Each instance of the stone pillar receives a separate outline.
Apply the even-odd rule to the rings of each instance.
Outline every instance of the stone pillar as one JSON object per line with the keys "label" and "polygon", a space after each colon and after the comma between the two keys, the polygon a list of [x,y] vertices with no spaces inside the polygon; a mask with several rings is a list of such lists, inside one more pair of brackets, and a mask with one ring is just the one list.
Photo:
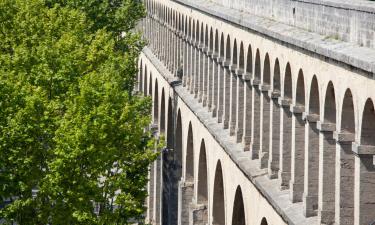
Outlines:
{"label": "stone pillar", "polygon": [[319,169],[319,191],[318,212],[319,222],[322,224],[333,224],[335,217],[335,174],[336,144],[333,135],[336,125],[331,123],[324,123],[318,122],[316,127],[320,130]]}
{"label": "stone pillar", "polygon": [[281,123],[280,124],[280,141],[281,145],[280,158],[280,168],[279,172],[280,188],[283,189],[289,189],[289,183],[291,176],[291,153],[292,131],[292,114],[290,111],[290,106],[291,100],[287,99],[279,98],[279,105],[281,105],[282,109],[280,112]]}
{"label": "stone pillar", "polygon": [[183,54],[183,86],[189,88],[189,66],[188,66],[190,62],[189,59],[190,59],[189,54],[189,48],[188,44],[185,39],[183,42],[184,49]]}
{"label": "stone pillar", "polygon": [[245,121],[244,120],[244,110],[245,106],[244,99],[244,88],[243,71],[241,70],[237,70],[236,73],[238,77],[237,82],[237,96],[236,94],[237,101],[237,105],[236,114],[237,112],[236,119],[236,142],[239,143],[242,141],[243,133],[243,129]]}
{"label": "stone pillar", "polygon": [[200,62],[199,51],[197,47],[195,45],[194,47],[195,60],[194,63],[194,91],[193,93],[195,98],[198,98],[199,85],[201,73],[200,68]]}
{"label": "stone pillar", "polygon": [[202,54],[204,62],[203,61],[204,69],[203,67],[204,72],[203,83],[203,90],[202,99],[203,107],[206,107],[208,104],[208,91],[209,83],[208,85],[209,80],[210,72],[209,64],[207,52],[207,47],[204,47],[203,50],[203,54]]}
{"label": "stone pillar", "polygon": [[207,225],[208,223],[208,210],[206,204],[190,204],[189,223],[189,225]]}
{"label": "stone pillar", "polygon": [[375,182],[375,169],[374,164],[375,146],[369,145],[358,145],[355,143],[353,143],[352,149],[355,154],[355,169],[354,208],[354,225],[370,224],[375,221]]}
{"label": "stone pillar", "polygon": [[224,94],[224,82],[225,72],[224,68],[221,63],[223,59],[222,58],[218,58],[217,63],[221,65],[218,65],[218,76],[217,74],[218,80],[218,88],[217,93],[218,93],[217,97],[217,101],[216,105],[217,111],[216,116],[217,114],[218,123],[222,123],[223,111],[224,104],[223,106]]}
{"label": "stone pillar", "polygon": [[217,109],[219,84],[219,82],[220,68],[218,64],[215,60],[216,58],[217,60],[217,55],[214,53],[212,56],[212,60],[211,60],[213,72],[212,73],[212,82],[213,84],[211,88],[212,96],[212,105],[211,103],[212,116],[215,117],[217,116]]}
{"label": "stone pillar", "polygon": [[181,225],[189,225],[189,207],[192,201],[194,192],[194,186],[193,182],[188,182],[180,181],[179,186],[179,215],[178,224]]}
{"label": "stone pillar", "polygon": [[305,169],[304,184],[303,205],[304,209],[303,210],[305,216],[307,217],[316,216],[318,209],[318,200],[319,178],[319,131],[316,126],[317,122],[319,119],[319,115],[315,114],[309,114],[303,113],[303,117],[306,121],[305,126]]}
{"label": "stone pillar", "polygon": [[354,133],[339,133],[335,132],[334,137],[336,141],[336,181],[335,188],[336,186],[335,195],[335,224],[346,225],[354,224],[354,161],[355,161],[353,152],[352,151],[352,144],[355,140],[355,136]]}
{"label": "stone pillar", "polygon": [[[195,73],[194,67],[195,63],[195,54],[194,47],[190,44],[189,45],[190,51],[189,49],[190,58],[189,70],[190,84],[189,85],[190,94],[193,94],[194,92]],[[189,42],[191,43],[193,42]]]}
{"label": "stone pillar", "polygon": [[154,181],[155,173],[155,161],[154,163],[150,165],[149,177],[148,188],[148,195],[149,193],[147,204],[147,209],[148,207],[146,221],[147,222],[151,224],[152,224],[154,220],[154,206],[155,188],[155,179]]}
{"label": "stone pillar", "polygon": [[229,69],[230,71],[230,99],[229,122],[230,120],[229,125],[230,136],[231,136],[235,135],[236,131],[237,102],[237,81],[238,79],[235,73],[236,71],[237,65],[234,65],[232,64]]}
{"label": "stone pillar", "polygon": [[207,103],[208,109],[211,113],[212,109],[213,93],[214,84],[213,81],[213,71],[214,63],[211,57],[212,56],[212,52],[208,52],[207,55],[208,55],[207,60],[207,88],[206,86],[207,94]]}
{"label": "stone pillar", "polygon": [[292,155],[291,162],[291,169],[290,192],[290,199],[293,203],[302,201],[303,194],[304,188],[304,174],[305,166],[304,168],[305,159],[304,161],[305,151],[305,122],[302,118],[302,112],[304,112],[304,106],[290,106],[290,110],[293,114],[292,121],[292,140],[291,157]]}
{"label": "stone pillar", "polygon": [[199,72],[198,89],[198,100],[199,102],[203,102],[204,89],[204,85],[205,67],[205,61],[206,63],[203,52],[200,50],[198,51],[199,55]]}
{"label": "stone pillar", "polygon": [[257,159],[259,158],[260,138],[260,100],[261,94],[259,89],[258,88],[259,84],[259,80],[255,79],[251,80],[253,88],[253,94],[252,101],[253,99],[252,108],[252,126],[251,131],[252,131],[251,135],[252,139],[250,148],[251,152],[251,159]]}
{"label": "stone pillar", "polygon": [[229,61],[225,61],[223,62],[224,70],[224,82],[223,86],[224,90],[223,99],[223,116],[222,114],[223,127],[224,129],[228,129],[229,127],[230,107],[230,100],[231,94],[230,90],[231,84],[231,73],[229,70]]}
{"label": "stone pillar", "polygon": [[270,135],[270,99],[268,95],[268,91],[270,90],[270,86],[268,85],[263,84],[259,86],[259,90],[261,91],[261,109],[260,114],[261,112],[260,119],[261,123],[260,134],[261,137],[260,142],[260,168],[267,168],[268,164],[269,157]]}
{"label": "stone pillar", "polygon": [[156,161],[155,160],[154,167],[155,165],[154,174],[154,186],[155,190],[154,195],[154,207],[153,205],[154,212],[153,216],[154,220],[154,224],[157,225],[162,224],[161,218],[162,206],[162,197],[161,199],[162,193],[162,161],[160,155]]}
{"label": "stone pillar", "polygon": [[252,126],[252,107],[253,109],[252,100],[253,99],[252,86],[250,80],[251,75],[249,73],[245,73],[243,77],[244,79],[244,90],[244,102],[245,106],[244,111],[244,119],[243,117],[244,125],[244,133],[242,138],[242,142],[244,147],[244,151],[249,151],[250,149],[251,142]]}
{"label": "stone pillar", "polygon": [[280,97],[280,93],[278,91],[274,91],[270,90],[268,94],[272,101],[272,103],[270,103],[270,138],[269,155],[268,166],[268,175],[270,179],[274,179],[278,177],[279,168],[280,148],[280,108],[278,102],[278,98]]}

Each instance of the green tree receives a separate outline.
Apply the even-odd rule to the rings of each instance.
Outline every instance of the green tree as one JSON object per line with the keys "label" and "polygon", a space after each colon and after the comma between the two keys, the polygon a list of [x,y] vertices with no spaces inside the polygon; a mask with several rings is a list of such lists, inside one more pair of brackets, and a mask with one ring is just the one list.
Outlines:
{"label": "green tree", "polygon": [[[143,6],[139,1],[123,0],[114,1],[4,0],[0,2],[0,77],[0,194],[2,199],[11,202],[0,210],[0,215],[7,223],[30,224],[128,224],[130,220],[141,219],[145,209],[143,204],[147,194],[146,190],[148,166],[158,156],[154,152],[155,144],[150,133],[144,130],[150,122],[150,99],[139,96],[133,93],[137,68],[137,58],[143,45],[139,34],[133,32],[134,26],[144,14]],[[94,212],[95,206],[99,206],[99,212]]]}

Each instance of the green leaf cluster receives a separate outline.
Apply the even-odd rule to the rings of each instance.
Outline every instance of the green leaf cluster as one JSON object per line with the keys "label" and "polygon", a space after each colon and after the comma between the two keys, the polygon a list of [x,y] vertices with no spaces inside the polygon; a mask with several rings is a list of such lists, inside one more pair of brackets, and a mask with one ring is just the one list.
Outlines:
{"label": "green leaf cluster", "polygon": [[144,213],[144,201],[147,196],[146,184],[149,164],[158,156],[154,149],[156,145],[150,134],[145,129],[150,122],[151,100],[133,93],[137,68],[137,58],[144,44],[139,36],[134,30],[135,24],[145,15],[142,3],[136,0],[3,0],[0,3],[0,185],[0,193],[3,203],[0,207],[0,217],[8,224],[128,224],[132,221],[141,221]]}

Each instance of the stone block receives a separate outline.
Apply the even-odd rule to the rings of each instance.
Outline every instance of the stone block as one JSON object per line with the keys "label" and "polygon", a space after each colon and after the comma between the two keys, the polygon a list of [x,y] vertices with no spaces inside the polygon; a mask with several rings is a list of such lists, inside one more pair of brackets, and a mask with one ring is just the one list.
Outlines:
{"label": "stone block", "polygon": [[369,145],[359,145],[356,143],[352,143],[352,150],[355,154],[360,155],[375,155],[375,146]]}

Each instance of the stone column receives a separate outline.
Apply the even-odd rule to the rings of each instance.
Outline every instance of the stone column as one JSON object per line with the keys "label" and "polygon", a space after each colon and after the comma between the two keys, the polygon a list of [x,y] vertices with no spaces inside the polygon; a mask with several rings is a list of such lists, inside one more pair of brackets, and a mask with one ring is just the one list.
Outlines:
{"label": "stone column", "polygon": [[203,46],[200,45],[199,48],[201,50],[197,51],[199,52],[199,73],[198,90],[198,102],[202,102],[203,103],[204,90],[204,86],[205,68],[206,67],[205,65],[206,59],[205,61],[205,56],[202,51]]}
{"label": "stone column", "polygon": [[355,136],[354,133],[339,133],[335,132],[334,137],[336,141],[336,181],[335,188],[336,186],[335,195],[335,223],[338,224],[345,225],[354,224],[354,161],[355,161],[353,152],[352,151],[352,144],[355,140]]}
{"label": "stone column", "polygon": [[212,57],[212,53],[213,52],[209,51],[207,53],[207,74],[207,102],[208,110],[211,111],[212,111],[213,93],[214,84],[213,81],[214,62],[211,57]]}
{"label": "stone column", "polygon": [[305,151],[305,122],[302,118],[302,112],[304,112],[304,106],[299,105],[297,106],[290,106],[290,110],[293,114],[292,121],[292,140],[291,157],[292,155],[291,162],[291,169],[290,192],[290,199],[293,203],[302,201],[303,194],[304,188],[304,174],[305,166],[304,168],[305,159],[304,161]]}
{"label": "stone column", "polygon": [[260,168],[267,168],[268,164],[269,157],[270,135],[270,99],[268,95],[268,91],[270,90],[270,86],[265,84],[263,84],[259,86],[259,90],[261,91],[261,109],[260,122],[261,120],[260,133],[261,138],[260,141],[260,151],[259,155],[260,159]]}
{"label": "stone column", "polygon": [[179,186],[179,205],[180,203],[179,211],[179,215],[178,224],[181,225],[189,225],[189,208],[193,198],[194,190],[194,183],[189,181],[189,182],[180,181]]}
{"label": "stone column", "polygon": [[333,224],[335,217],[335,160],[336,144],[333,135],[336,125],[332,123],[326,123],[318,122],[316,127],[320,130],[319,169],[319,197],[318,206],[319,210],[318,212],[319,222],[323,224]]}
{"label": "stone column", "polygon": [[216,105],[217,111],[216,116],[217,114],[218,123],[220,123],[222,122],[223,110],[224,104],[223,106],[224,92],[224,83],[225,71],[223,66],[221,63],[223,62],[223,58],[217,58],[218,68],[218,75],[217,73],[218,81],[217,98]]}
{"label": "stone column", "polygon": [[255,79],[254,79],[252,80],[251,80],[253,88],[253,92],[252,115],[252,135],[251,133],[252,140],[250,148],[251,152],[251,159],[258,159],[259,157],[260,143],[260,106],[261,101],[260,96],[261,98],[261,93],[258,87],[259,85],[259,80]]}
{"label": "stone column", "polygon": [[224,81],[223,86],[224,90],[223,99],[223,116],[222,114],[223,128],[228,130],[229,126],[230,109],[230,105],[231,91],[230,89],[231,85],[231,73],[229,69],[230,62],[229,61],[225,61],[223,62],[224,70]]}
{"label": "stone column", "polygon": [[291,162],[292,128],[292,113],[290,112],[290,108],[291,100],[289,99],[279,98],[279,105],[283,108],[280,111],[280,116],[281,120],[280,127],[280,141],[281,145],[280,158],[280,168],[279,172],[280,188],[283,189],[289,189],[289,183],[291,176]]}
{"label": "stone column", "polygon": [[371,224],[375,219],[375,191],[375,169],[374,164],[375,146],[371,145],[358,145],[355,143],[353,143],[352,149],[355,154],[355,186],[354,190],[355,195],[354,200],[354,224],[358,225],[367,224]]}
{"label": "stone column", "polygon": [[185,87],[189,87],[189,69],[188,71],[189,66],[188,66],[190,62],[189,61],[190,57],[189,56],[189,48],[187,43],[185,39],[183,42],[183,75],[183,86]]}
{"label": "stone column", "polygon": [[217,61],[218,59],[218,55],[215,53],[213,53],[212,58],[212,69],[213,67],[212,80],[213,84],[211,88],[212,88],[212,103],[211,107],[212,111],[212,116],[215,117],[217,116],[218,108],[219,83],[220,71],[220,66]]}
{"label": "stone column", "polygon": [[193,45],[191,43],[193,42],[190,40],[189,48],[190,48],[189,52],[190,56],[190,64],[188,65],[189,67],[189,72],[190,82],[189,86],[190,94],[193,94],[194,92],[195,73],[194,66],[196,60],[195,59],[195,53]]}
{"label": "stone column", "polygon": [[243,76],[244,80],[244,104],[245,104],[243,121],[244,121],[244,130],[243,134],[242,141],[244,147],[244,151],[249,151],[250,149],[251,142],[252,126],[252,107],[253,109],[252,101],[253,97],[252,88],[251,81],[250,83],[251,74],[245,72]]}
{"label": "stone column", "polygon": [[208,223],[208,212],[207,205],[205,204],[190,204],[189,223],[189,225],[207,225]]}
{"label": "stone column", "polygon": [[153,205],[154,212],[153,216],[154,220],[154,224],[157,225],[162,224],[161,218],[162,206],[162,197],[161,199],[162,193],[162,161],[160,155],[154,164],[155,166],[154,172],[155,170],[154,189],[155,187],[154,198],[154,207]]}
{"label": "stone column", "polygon": [[230,101],[229,120],[229,126],[230,136],[231,136],[235,135],[236,131],[237,107],[237,81],[238,79],[235,73],[236,73],[237,65],[233,64],[229,66],[230,76]]}
{"label": "stone column", "polygon": [[152,224],[154,220],[154,206],[155,188],[155,179],[154,181],[155,173],[155,161],[154,163],[150,165],[149,175],[148,190],[147,208],[149,209],[147,211],[146,222]]}
{"label": "stone column", "polygon": [[245,121],[244,120],[244,110],[245,106],[244,99],[244,82],[245,82],[243,78],[243,70],[239,69],[236,70],[236,75],[238,76],[237,83],[237,96],[236,94],[237,101],[237,105],[236,114],[237,112],[236,119],[236,142],[239,143],[242,141],[243,133],[243,129]]}
{"label": "stone column", "polygon": [[209,64],[207,52],[207,47],[203,47],[202,49],[203,65],[204,76],[203,77],[203,86],[202,91],[203,91],[202,95],[202,99],[203,107],[206,107],[208,103],[208,88],[209,70]]}
{"label": "stone column", "polygon": [[270,129],[270,143],[269,150],[268,171],[268,176],[270,179],[274,179],[278,177],[279,168],[280,146],[280,108],[278,103],[278,99],[280,96],[280,92],[271,90],[267,92],[270,99],[271,97],[272,103],[270,103],[270,125],[269,123]]}
{"label": "stone column", "polygon": [[302,117],[306,120],[305,127],[305,167],[304,184],[303,205],[304,209],[303,210],[305,216],[307,217],[316,216],[318,208],[318,199],[319,177],[319,131],[316,125],[319,119],[319,115],[315,114],[311,114],[303,113]]}
{"label": "stone column", "polygon": [[198,98],[199,88],[200,88],[201,74],[200,54],[200,52],[198,48],[198,42],[195,42],[195,48],[194,48],[196,60],[195,61],[195,74],[194,83],[195,81],[194,88],[194,97],[197,98]]}

